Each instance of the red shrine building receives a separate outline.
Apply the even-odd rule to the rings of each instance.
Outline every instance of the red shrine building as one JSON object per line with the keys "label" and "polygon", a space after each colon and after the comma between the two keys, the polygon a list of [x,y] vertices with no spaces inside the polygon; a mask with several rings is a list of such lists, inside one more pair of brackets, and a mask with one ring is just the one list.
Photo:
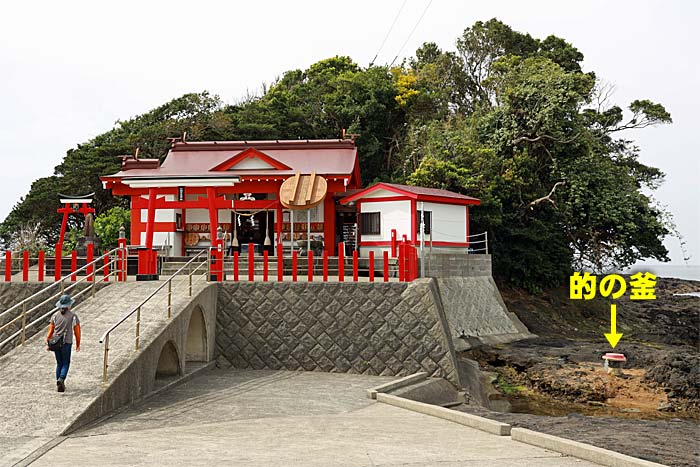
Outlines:
{"label": "red shrine building", "polygon": [[[347,252],[357,249],[362,257],[370,251],[386,251],[402,239],[414,246],[427,243],[432,247],[469,252],[469,206],[479,204],[479,200],[447,191],[382,183],[362,190],[357,149],[352,139],[331,140],[174,142],[162,164],[156,159],[140,159],[136,156],[124,156],[120,172],[101,178],[104,187],[115,195],[131,197],[131,245],[139,245],[150,251],[157,249],[166,256],[190,256],[216,245],[227,256],[235,249],[246,252],[252,243],[256,254],[265,250],[274,255],[280,245],[287,254],[291,248],[319,245],[331,256],[336,255],[337,244],[343,241]],[[308,210],[287,210],[280,198],[280,188],[285,181],[297,174],[323,177],[327,185],[326,195],[321,203]],[[153,273],[155,265],[146,268]]]}
{"label": "red shrine building", "polygon": [[[162,165],[157,159],[124,158],[120,172],[101,178],[104,188],[119,196],[131,196],[131,244],[158,248],[169,256],[184,256],[211,246],[220,227],[229,246],[234,235],[240,245],[256,244],[256,250],[268,247],[271,253],[280,241],[286,248],[311,238],[322,242],[330,255],[335,255],[335,245],[341,241],[355,241],[347,225],[356,223],[355,209],[342,207],[337,201],[361,186],[357,149],[353,140],[330,140],[174,142]],[[279,198],[280,187],[285,180],[297,173],[308,174],[314,173],[325,178],[328,192],[322,203],[306,212],[293,213],[283,208]]]}

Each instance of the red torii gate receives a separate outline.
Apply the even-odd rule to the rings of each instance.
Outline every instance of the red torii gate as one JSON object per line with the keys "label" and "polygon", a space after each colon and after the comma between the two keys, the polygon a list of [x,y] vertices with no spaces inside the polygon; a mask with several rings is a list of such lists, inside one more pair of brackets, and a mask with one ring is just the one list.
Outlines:
{"label": "red torii gate", "polygon": [[62,251],[67,225],[69,214],[80,213],[86,216],[95,213],[95,209],[88,206],[93,200],[94,192],[89,194],[78,196],[64,195],[59,193],[60,202],[64,205],[56,211],[63,215],[59,240],[55,247],[55,280],[60,280],[61,274]]}
{"label": "red torii gate", "polygon": [[[145,245],[138,250],[138,271],[137,280],[152,280],[157,279],[157,253],[153,246],[156,209],[190,209],[201,208],[208,209],[211,235],[212,257],[212,273],[217,276],[217,280],[221,280],[223,275],[223,267],[219,268],[223,258],[223,240],[214,236],[218,228],[218,209],[233,209],[233,200],[227,200],[222,196],[217,196],[216,187],[206,187],[206,197],[200,197],[195,200],[182,200],[172,201],[166,200],[164,195],[159,196],[159,188],[148,187],[148,200],[142,200],[146,203],[147,215],[145,238]],[[140,200],[133,203],[132,208],[144,207]]]}

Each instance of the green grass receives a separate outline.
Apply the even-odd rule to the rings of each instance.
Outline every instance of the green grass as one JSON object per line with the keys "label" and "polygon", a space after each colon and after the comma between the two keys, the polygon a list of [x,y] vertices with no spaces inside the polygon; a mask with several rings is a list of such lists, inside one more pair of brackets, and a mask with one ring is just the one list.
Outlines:
{"label": "green grass", "polygon": [[523,392],[527,390],[526,386],[513,384],[508,381],[502,376],[499,375],[496,382],[498,388],[503,394],[507,395],[511,395]]}

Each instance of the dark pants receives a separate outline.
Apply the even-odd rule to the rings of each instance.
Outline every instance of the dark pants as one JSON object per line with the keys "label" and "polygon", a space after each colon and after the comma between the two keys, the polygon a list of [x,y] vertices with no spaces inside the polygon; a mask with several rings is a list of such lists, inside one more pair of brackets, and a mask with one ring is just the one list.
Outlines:
{"label": "dark pants", "polygon": [[65,343],[62,348],[62,349],[58,351],[54,351],[56,359],[57,364],[56,369],[56,380],[65,380],[69,369],[71,357],[71,351],[72,343]]}

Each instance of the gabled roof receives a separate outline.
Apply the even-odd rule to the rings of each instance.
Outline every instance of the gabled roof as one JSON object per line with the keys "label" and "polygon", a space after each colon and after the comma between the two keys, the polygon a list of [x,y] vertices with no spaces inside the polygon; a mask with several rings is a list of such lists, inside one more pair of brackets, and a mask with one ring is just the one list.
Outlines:
{"label": "gabled roof", "polygon": [[[174,143],[164,161],[159,167],[147,168],[130,168],[124,165],[120,172],[100,178],[106,181],[136,177],[142,178],[213,177],[221,176],[224,169],[228,175],[245,177],[290,176],[296,173],[309,174],[313,172],[326,177],[349,177],[351,181],[349,186],[361,186],[357,150],[353,140],[280,140],[278,141],[226,141]],[[244,164],[240,170],[236,170],[236,165],[249,156],[262,162],[256,165]]]}
{"label": "gabled roof", "polygon": [[[293,170],[292,168],[278,161],[256,149],[251,147],[240,152],[236,155],[209,170],[215,172],[219,171],[244,170]],[[251,167],[252,164],[243,165],[250,162],[258,162]],[[255,161],[248,160],[253,158]]]}
{"label": "gabled roof", "polygon": [[446,190],[420,187],[388,183],[378,183],[374,185],[344,198],[339,201],[344,204],[364,199],[370,199],[384,191],[389,192],[395,195],[417,200],[449,204],[470,205],[479,205],[481,200]]}

